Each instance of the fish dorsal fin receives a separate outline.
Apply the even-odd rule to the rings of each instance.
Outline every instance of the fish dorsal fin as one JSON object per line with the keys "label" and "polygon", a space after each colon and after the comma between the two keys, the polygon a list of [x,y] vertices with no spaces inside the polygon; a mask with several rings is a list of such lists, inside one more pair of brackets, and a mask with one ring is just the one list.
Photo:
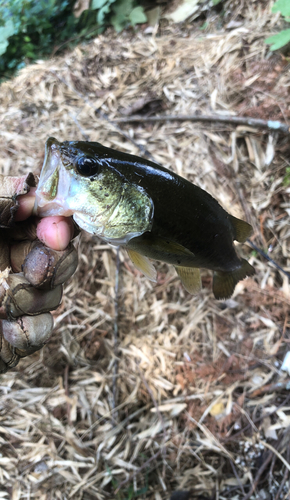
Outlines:
{"label": "fish dorsal fin", "polygon": [[130,258],[132,262],[138,270],[144,274],[148,279],[154,282],[157,282],[157,273],[155,268],[148,258],[133,250],[129,249],[127,251]]}
{"label": "fish dorsal fin", "polygon": [[239,242],[241,243],[245,242],[248,237],[249,237],[253,230],[252,226],[246,222],[235,217],[229,214],[229,218],[234,228],[234,239]]}
{"label": "fish dorsal fin", "polygon": [[201,281],[200,270],[197,268],[178,266],[175,267],[175,268],[179,277],[180,277],[182,283],[184,287],[189,293],[194,295],[198,293],[200,291],[201,287]]}

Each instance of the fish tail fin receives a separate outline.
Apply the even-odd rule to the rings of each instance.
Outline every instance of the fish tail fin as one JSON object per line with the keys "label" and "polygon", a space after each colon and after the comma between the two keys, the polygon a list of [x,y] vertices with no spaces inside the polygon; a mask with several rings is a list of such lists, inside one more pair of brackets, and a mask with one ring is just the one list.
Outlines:
{"label": "fish tail fin", "polygon": [[237,269],[233,271],[229,272],[222,272],[220,271],[214,272],[213,281],[213,292],[216,299],[227,299],[233,294],[236,284],[248,276],[255,274],[255,270],[245,259],[241,259],[241,266]]}
{"label": "fish tail fin", "polygon": [[245,242],[248,237],[250,236],[253,230],[252,226],[248,223],[235,217],[231,215],[229,215],[229,217],[234,229],[234,239],[239,242],[241,243]]}

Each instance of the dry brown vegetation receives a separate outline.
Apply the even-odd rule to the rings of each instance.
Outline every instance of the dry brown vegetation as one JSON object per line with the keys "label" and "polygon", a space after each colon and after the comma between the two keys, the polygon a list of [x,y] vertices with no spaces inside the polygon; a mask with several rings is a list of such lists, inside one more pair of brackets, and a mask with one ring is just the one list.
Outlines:
{"label": "dry brown vegetation", "polygon": [[[279,370],[290,343],[289,303],[290,291],[288,278],[253,252],[247,244],[238,249],[256,268],[257,276],[239,283],[232,299],[222,302],[214,300],[211,288],[211,273],[203,271],[203,291],[195,298],[185,292],[172,267],[159,263],[157,285],[152,284],[135,270],[125,254],[120,252],[119,293],[119,316],[117,322],[115,311],[116,252],[96,238],[83,233],[77,241],[80,264],[77,272],[66,286],[62,306],[54,313],[55,329],[51,340],[42,351],[22,361],[17,368],[0,377],[0,498],[25,499],[133,499],[168,500],[173,491],[180,490],[191,492],[191,498],[234,499],[290,499],[289,484],[290,457],[289,436],[290,410],[289,375]],[[13,80],[3,84],[0,89],[1,173],[40,172],[46,138],[54,135],[60,140],[91,140],[130,153],[141,154],[136,144],[143,145],[158,162],[206,189],[232,214],[248,220],[254,227],[253,241],[271,255],[280,265],[289,270],[290,246],[289,212],[290,176],[286,169],[289,161],[289,137],[245,126],[181,123],[123,124],[119,130],[111,121],[134,112],[182,114],[201,113],[238,114],[266,119],[288,120],[290,111],[290,79],[288,59],[279,54],[270,54],[264,40],[273,30],[275,20],[268,2],[237,2],[229,17],[232,26],[222,28],[214,15],[205,31],[200,31],[197,25],[160,28],[152,32],[116,34],[109,32],[63,56],[27,67]],[[118,324],[118,345],[114,347],[114,329]],[[114,382],[117,355],[118,371]]]}

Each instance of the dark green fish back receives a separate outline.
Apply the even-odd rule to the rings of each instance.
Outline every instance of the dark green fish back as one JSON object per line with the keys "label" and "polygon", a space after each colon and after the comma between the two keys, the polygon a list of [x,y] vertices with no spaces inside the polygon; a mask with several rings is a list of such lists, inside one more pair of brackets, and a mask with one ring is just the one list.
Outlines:
{"label": "dark green fish back", "polygon": [[[187,281],[189,289],[199,288],[198,274],[194,271],[191,276],[186,272],[185,267],[198,268],[203,267],[214,271],[214,293],[217,298],[225,298],[231,295],[237,282],[247,276],[254,274],[254,269],[250,264],[239,258],[234,247],[233,240],[244,242],[250,234],[252,229],[249,224],[228,214],[211,195],[192,183],[163,167],[148,160],[107,148],[98,143],[79,142],[63,143],[65,147],[92,157],[101,166],[112,170],[128,182],[143,188],[153,201],[154,211],[151,230],[131,240],[127,243],[128,248],[147,257],[173,264],[183,280]],[[98,167],[96,166],[96,177],[98,174]],[[89,177],[93,181],[93,174]]]}

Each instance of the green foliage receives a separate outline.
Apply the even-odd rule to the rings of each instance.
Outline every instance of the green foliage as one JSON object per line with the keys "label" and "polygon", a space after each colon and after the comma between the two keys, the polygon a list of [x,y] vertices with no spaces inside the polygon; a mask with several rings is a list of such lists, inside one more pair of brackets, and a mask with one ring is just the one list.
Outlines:
{"label": "green foliage", "polygon": [[137,5],[136,0],[92,0],[91,9],[97,11],[96,22],[101,26],[107,18],[108,24],[112,25],[117,32],[121,31],[129,25],[134,26],[138,24],[146,22],[147,18],[142,7]]}
{"label": "green foliage", "polygon": [[67,19],[72,7],[70,0],[2,0],[0,10],[0,23],[2,26],[0,29],[0,72],[8,72],[23,67],[26,60],[39,58],[49,54],[55,43],[63,43],[73,30],[75,18]]}
{"label": "green foliage", "polygon": [[209,24],[208,22],[204,22],[200,27],[199,29],[202,30],[208,29],[207,28]]}
{"label": "green foliage", "polygon": [[138,0],[91,0],[90,8],[82,13],[80,17],[76,18],[73,11],[76,0],[0,0],[0,77],[9,76],[16,70],[24,66],[27,62],[48,56],[55,50],[64,45],[77,43],[81,38],[90,38],[104,30],[106,26],[111,25],[119,32],[126,27],[146,22],[147,18]]}
{"label": "green foliage", "polygon": [[4,53],[5,53],[6,50],[9,44],[8,42],[8,38],[12,36],[14,34],[15,30],[14,24],[12,20],[8,19],[7,21],[6,19],[4,26],[0,26],[0,55]]}
{"label": "green foliage", "polygon": [[272,10],[273,13],[280,12],[281,12],[282,15],[286,17],[290,16],[290,4],[289,0],[277,0],[275,4],[273,5]]}
{"label": "green foliage", "polygon": [[273,50],[271,51],[277,50],[288,44],[290,41],[290,29],[286,29],[288,30],[283,30],[279,33],[270,37],[268,37],[264,42],[271,45],[270,49]]}
{"label": "green foliage", "polygon": [[[290,42],[290,29],[286,29],[266,39],[264,42],[271,45],[270,49],[273,51],[282,48]],[[290,0],[277,0],[272,8],[272,13],[280,12],[285,19],[285,21],[290,22]]]}
{"label": "green foliage", "polygon": [[113,14],[110,19],[111,23],[117,32],[119,32],[127,26],[125,25],[131,24],[133,27],[137,24],[146,22],[146,17],[142,8],[143,7],[134,7],[135,3],[134,0],[117,0],[112,7]]}
{"label": "green foliage", "polygon": [[290,166],[288,166],[287,168],[286,166],[285,175],[283,180],[283,184],[286,188],[287,187],[290,185]]}

